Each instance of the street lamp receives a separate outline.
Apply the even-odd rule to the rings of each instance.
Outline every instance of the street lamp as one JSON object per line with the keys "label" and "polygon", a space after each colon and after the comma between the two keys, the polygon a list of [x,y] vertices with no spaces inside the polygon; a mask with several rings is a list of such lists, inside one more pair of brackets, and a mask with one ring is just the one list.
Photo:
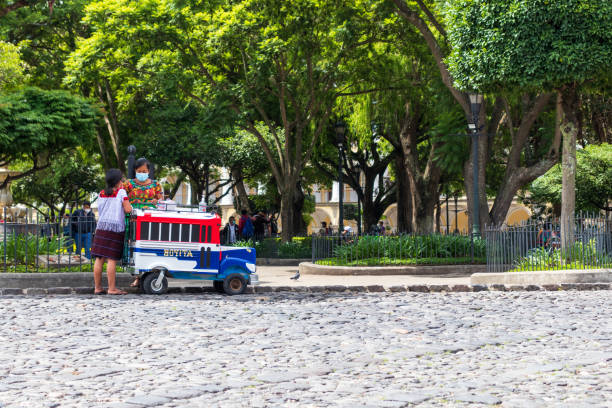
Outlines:
{"label": "street lamp", "polygon": [[469,96],[473,123],[468,124],[468,127],[472,133],[473,177],[473,208],[472,233],[474,237],[480,237],[479,203],[479,183],[478,179],[479,175],[478,144],[479,134],[479,116],[483,99],[483,95],[478,93],[471,93]]}
{"label": "street lamp", "polygon": [[344,217],[343,210],[343,189],[344,191],[343,183],[342,170],[343,154],[345,137],[346,126],[344,122],[338,121],[335,125],[336,140],[336,144],[338,148],[339,153],[338,170],[339,192],[339,234],[343,234],[342,233],[344,229],[343,218]]}
{"label": "street lamp", "polygon": [[[361,208],[361,198],[356,188],[357,200],[357,223],[358,235],[361,236],[362,232]],[[354,164],[355,173],[357,180],[357,186],[360,191],[361,189],[361,165],[357,160]],[[357,143],[351,144],[351,151],[355,154],[358,152],[359,148]]]}

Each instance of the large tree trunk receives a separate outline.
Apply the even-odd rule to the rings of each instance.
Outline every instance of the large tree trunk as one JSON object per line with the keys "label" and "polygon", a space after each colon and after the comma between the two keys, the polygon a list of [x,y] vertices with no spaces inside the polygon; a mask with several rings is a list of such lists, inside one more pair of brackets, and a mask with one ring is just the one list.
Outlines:
{"label": "large tree trunk", "polygon": [[396,165],[397,188],[396,192],[397,212],[397,231],[399,232],[408,233],[412,231],[411,221],[412,217],[411,192],[404,168],[402,152],[398,152],[395,159]]}
{"label": "large tree trunk", "polygon": [[294,234],[294,229],[293,231],[294,223],[293,213],[294,205],[294,191],[295,183],[286,183],[283,190],[279,192],[281,196],[281,238],[282,242],[290,242]]}
{"label": "large tree trunk", "polygon": [[304,221],[302,214],[305,200],[305,196],[302,189],[300,184],[298,183],[295,190],[293,201],[293,234],[298,235],[305,234],[307,226]]}
{"label": "large tree trunk", "polygon": [[577,95],[576,85],[573,84],[562,91],[562,105],[563,111],[560,128],[563,140],[562,171],[561,230],[561,241],[563,249],[571,247],[574,241],[575,188],[576,166],[576,140],[578,132],[578,127],[576,113],[578,100]]}
{"label": "large tree trunk", "polygon": [[248,195],[244,183],[244,178],[242,174],[242,170],[239,166],[235,166],[235,167],[231,169],[232,176],[235,181],[236,200],[238,208],[237,209],[239,214],[242,210],[246,210],[251,213],[250,205],[248,199]]}
{"label": "large tree trunk", "polygon": [[419,112],[411,107],[410,103],[406,103],[404,117],[399,136],[404,162],[403,168],[406,179],[409,183],[411,195],[412,216],[411,221],[413,232],[420,234],[428,234],[434,231],[434,211],[438,198],[438,191],[441,172],[434,159],[439,144],[432,142],[426,165],[422,171],[419,163],[418,140],[418,122]]}

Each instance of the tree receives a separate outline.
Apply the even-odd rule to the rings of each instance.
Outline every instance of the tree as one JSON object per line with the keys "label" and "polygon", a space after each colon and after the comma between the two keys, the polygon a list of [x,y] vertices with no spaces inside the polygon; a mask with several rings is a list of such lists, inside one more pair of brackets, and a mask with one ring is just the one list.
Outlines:
{"label": "tree", "polygon": [[82,148],[74,148],[63,152],[55,157],[50,166],[34,174],[31,173],[12,184],[11,189],[15,202],[24,204],[45,213],[45,207],[49,210],[51,219],[56,219],[56,214],[61,220],[69,205],[73,207],[85,200],[89,199],[92,194],[104,186],[103,170],[96,161],[95,157]]}
{"label": "tree", "polygon": [[26,64],[21,60],[18,47],[12,44],[0,41],[0,92],[4,92],[23,84],[27,77],[25,73]]}
{"label": "tree", "polygon": [[[219,142],[223,156],[223,161],[229,170],[234,184],[234,195],[238,211],[245,209],[249,212],[253,211],[245,186],[245,180],[269,181],[271,177],[267,164],[267,160],[260,146],[258,139],[252,133],[236,128],[227,135],[221,138]],[[262,123],[257,125],[259,131],[267,140],[271,140],[272,136],[267,132],[267,128]]]}
{"label": "tree", "polygon": [[[576,210],[590,212],[612,211],[612,182],[612,145],[608,144],[591,145],[577,151],[576,194]],[[527,193],[522,200],[532,206],[541,214],[550,203],[553,207],[552,215],[560,216],[562,192],[562,170],[560,165],[556,165],[543,176],[533,182],[527,189]]]}
{"label": "tree", "polygon": [[[148,121],[148,131],[142,135],[136,145],[138,151],[142,151],[147,158],[157,165],[165,166],[170,168],[177,167],[186,175],[193,188],[192,203],[196,204],[204,198],[205,203],[213,204],[219,200],[213,194],[232,181],[219,179],[218,167],[223,165],[223,157],[222,148],[219,142],[220,136],[230,131],[223,123],[223,112],[216,110],[205,110],[201,105],[189,104],[182,106],[178,100],[159,100],[151,104],[147,117]],[[213,186],[212,180],[220,180]],[[214,196],[214,202],[209,200]]]}
{"label": "tree", "polygon": [[[479,165],[478,203],[473,203],[473,152],[469,152],[463,166],[465,192],[467,197],[469,224],[473,222],[472,217],[474,206],[479,205],[480,226],[492,223],[501,223],[505,218],[513,197],[521,186],[518,179],[526,183],[545,173],[556,161],[559,149],[554,144],[555,139],[551,138],[551,146],[530,166],[524,166],[522,162],[515,161],[522,156],[529,146],[523,141],[527,140],[540,113],[552,107],[543,102],[550,95],[527,94],[518,106],[524,114],[519,117],[519,121],[512,123],[516,140],[512,140],[513,152],[505,157],[506,165],[513,169],[505,174],[504,179],[500,184],[494,207],[496,211],[490,213],[487,201],[487,165],[493,149],[502,135],[498,135],[498,130],[507,116],[508,110],[504,101],[504,95],[490,92],[491,100],[485,99],[480,111],[479,122],[482,126],[481,131],[487,137],[480,137],[478,141],[479,148],[477,160]],[[468,91],[474,90],[458,86],[454,73],[449,70],[448,58],[452,47],[449,34],[450,30],[461,24],[465,25],[464,21],[453,21],[445,16],[449,11],[442,7],[447,3],[417,0],[415,4],[400,0],[393,0],[397,13],[421,35],[437,67],[442,82],[462,110],[466,123],[473,122],[468,95]],[[455,2],[450,2],[451,7],[459,9]]]}
{"label": "tree", "polygon": [[612,3],[606,0],[504,0],[493,2],[482,0],[460,0],[452,3],[448,9],[450,26],[449,36],[453,49],[448,59],[449,68],[459,89],[477,89],[483,91],[518,88],[537,92],[541,90],[558,92],[561,110],[560,129],[563,139],[563,192],[562,209],[563,227],[561,232],[563,245],[568,245],[573,242],[573,232],[569,225],[574,214],[575,204],[576,139],[579,127],[577,112],[579,91],[581,87],[590,85],[599,78],[612,78],[612,72],[609,62],[612,58]]}
{"label": "tree", "polygon": [[[174,1],[160,0],[141,2],[116,0],[94,2],[88,8],[86,20],[97,31],[80,49],[84,65],[107,59],[113,63],[104,65],[114,69],[129,67],[144,81],[157,84],[159,91],[173,87],[181,89],[183,93],[204,106],[222,97],[239,117],[239,126],[256,136],[268,161],[281,199],[282,239],[287,242],[293,234],[294,196],[305,166],[312,156],[313,150],[331,112],[335,99],[343,93],[348,60],[357,58],[377,33],[370,21],[364,4],[341,3],[329,0],[301,0],[297,2],[244,0],[239,2],[191,3],[176,7]],[[263,121],[274,138],[271,144],[257,129],[256,124]]]}
{"label": "tree", "polygon": [[[344,159],[342,163],[342,180],[354,190],[363,206],[364,231],[367,231],[379,221],[384,212],[396,199],[395,195],[396,183],[390,181],[386,174],[394,157],[393,147],[378,135],[373,135],[369,124],[364,128],[360,124],[362,107],[370,102],[370,98],[365,96],[365,103],[357,98],[351,98],[350,104],[353,108],[352,114],[348,118],[349,126],[346,139],[343,144],[344,154]],[[314,163],[317,169],[330,181],[336,181],[338,177],[338,152],[333,127],[330,126],[327,138],[322,138],[314,158]],[[350,219],[347,212],[344,219]]]}
{"label": "tree", "polygon": [[7,176],[0,186],[4,188],[12,181],[32,174],[48,167],[58,155],[68,148],[75,147],[93,137],[99,117],[98,109],[88,101],[64,91],[48,91],[30,87],[12,93],[0,95],[0,167],[7,167],[20,163],[28,163],[21,173]]}
{"label": "tree", "polygon": [[0,3],[0,18],[1,18],[12,12],[21,8],[38,6],[42,4],[47,5],[50,14],[52,13],[55,0],[49,0],[45,1],[41,0],[16,0],[12,1],[2,0]]}

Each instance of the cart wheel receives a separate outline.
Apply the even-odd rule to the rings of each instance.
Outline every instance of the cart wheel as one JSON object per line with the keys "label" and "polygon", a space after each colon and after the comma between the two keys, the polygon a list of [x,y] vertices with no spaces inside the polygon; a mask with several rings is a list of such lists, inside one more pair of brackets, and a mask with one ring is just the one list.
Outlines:
{"label": "cart wheel", "polygon": [[225,293],[224,286],[224,281],[219,281],[215,280],[214,282],[213,280],[213,287],[216,292],[221,293]]}
{"label": "cart wheel", "polygon": [[223,288],[226,294],[231,295],[238,295],[244,293],[247,285],[246,281],[241,274],[235,273],[227,276],[223,282]]}
{"label": "cart wheel", "polygon": [[165,275],[160,285],[156,282],[160,272],[154,272],[148,274],[144,277],[142,285],[145,293],[150,294],[160,295],[166,293],[168,286],[168,282]]}

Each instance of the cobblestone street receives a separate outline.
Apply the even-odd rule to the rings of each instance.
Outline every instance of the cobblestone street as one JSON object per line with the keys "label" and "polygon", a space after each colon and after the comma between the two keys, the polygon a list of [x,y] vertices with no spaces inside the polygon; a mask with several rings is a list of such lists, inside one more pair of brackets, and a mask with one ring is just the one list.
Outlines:
{"label": "cobblestone street", "polygon": [[510,407],[611,407],[612,390],[612,342],[611,291],[567,292],[489,292],[446,294],[278,294],[229,297],[209,294],[154,297],[142,296],[24,296],[0,298],[1,350],[0,355],[0,406],[5,407],[279,407],[324,407],[485,406],[499,404]]}

